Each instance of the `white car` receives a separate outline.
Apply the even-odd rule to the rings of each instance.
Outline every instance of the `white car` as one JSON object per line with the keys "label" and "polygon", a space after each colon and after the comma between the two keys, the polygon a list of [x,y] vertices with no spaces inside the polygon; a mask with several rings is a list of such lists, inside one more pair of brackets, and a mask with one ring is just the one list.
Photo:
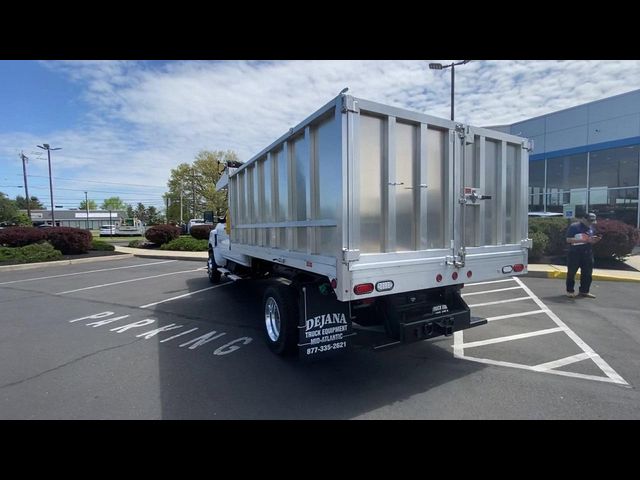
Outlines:
{"label": "white car", "polygon": [[528,212],[528,216],[531,217],[563,217],[563,213],[551,212]]}
{"label": "white car", "polygon": [[187,225],[187,233],[190,233],[191,227],[197,225],[201,225],[205,224],[205,223],[204,219],[190,219]]}
{"label": "white car", "polygon": [[116,229],[115,225],[102,225],[100,228],[99,232],[99,236],[101,237],[106,236],[114,236],[116,233]]}

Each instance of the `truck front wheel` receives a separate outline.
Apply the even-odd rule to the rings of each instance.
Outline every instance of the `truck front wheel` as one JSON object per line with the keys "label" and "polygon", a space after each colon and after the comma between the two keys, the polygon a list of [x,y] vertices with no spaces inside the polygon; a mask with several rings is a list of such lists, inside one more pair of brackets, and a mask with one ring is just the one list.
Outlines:
{"label": "truck front wheel", "polygon": [[298,336],[297,328],[298,324],[298,312],[296,292],[293,288],[284,286],[273,286],[266,289],[263,298],[265,335],[265,339],[270,349],[275,353],[281,355],[287,355],[292,354],[296,351]]}
{"label": "truck front wheel", "polygon": [[209,248],[208,254],[207,269],[208,277],[210,282],[216,284],[220,282],[221,277],[221,273],[217,269],[218,267],[215,262],[213,251]]}

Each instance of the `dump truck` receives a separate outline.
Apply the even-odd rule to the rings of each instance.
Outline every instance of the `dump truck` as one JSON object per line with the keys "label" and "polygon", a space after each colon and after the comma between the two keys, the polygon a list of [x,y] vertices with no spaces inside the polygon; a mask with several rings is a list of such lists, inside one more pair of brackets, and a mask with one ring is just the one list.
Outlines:
{"label": "dump truck", "polygon": [[460,292],[465,283],[488,281],[527,273],[528,253],[528,156],[533,144],[525,138],[340,94],[243,164],[228,162],[215,188],[228,191],[228,211],[209,236],[207,271],[212,284],[226,279],[235,281],[240,289],[244,279],[260,279],[264,286],[262,323],[266,342],[276,354],[297,354],[306,359],[322,358],[349,351],[357,334],[377,330],[386,340],[372,342],[374,349],[429,339],[486,324],[486,320],[473,317]]}

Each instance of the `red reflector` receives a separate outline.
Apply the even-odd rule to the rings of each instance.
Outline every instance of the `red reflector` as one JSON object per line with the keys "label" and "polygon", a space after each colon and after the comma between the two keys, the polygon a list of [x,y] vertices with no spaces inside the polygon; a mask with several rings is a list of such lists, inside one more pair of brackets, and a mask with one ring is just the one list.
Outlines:
{"label": "red reflector", "polygon": [[337,281],[336,279],[332,279],[330,283],[332,288],[335,289],[337,288]]}
{"label": "red reflector", "polygon": [[374,285],[371,283],[367,283],[365,284],[360,284],[355,286],[354,289],[354,293],[357,295],[367,294],[372,292],[374,289]]}
{"label": "red reflector", "polygon": [[437,274],[436,279],[437,282],[441,282],[443,278],[441,274]]}
{"label": "red reflector", "polygon": [[452,278],[453,280],[457,280],[458,276],[458,273],[457,272],[453,272],[452,274]]}
{"label": "red reflector", "polygon": [[472,276],[472,271],[467,271],[466,276],[469,278],[473,277]]}
{"label": "red reflector", "polygon": [[522,264],[517,264],[513,265],[513,271],[516,272],[520,272],[524,270],[524,265]]}

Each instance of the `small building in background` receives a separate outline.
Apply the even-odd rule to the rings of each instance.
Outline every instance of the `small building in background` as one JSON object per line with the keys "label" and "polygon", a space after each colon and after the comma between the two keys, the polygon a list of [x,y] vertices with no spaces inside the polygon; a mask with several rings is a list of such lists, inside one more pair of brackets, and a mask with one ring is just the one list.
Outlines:
{"label": "small building in background", "polygon": [[[83,210],[55,210],[55,226],[71,227],[95,230],[99,230],[102,225],[115,225],[126,218],[126,211],[122,210],[103,210],[89,211],[87,216],[87,212]],[[31,210],[31,219],[34,226],[48,225],[52,224],[51,210]],[[27,210],[20,210],[26,214]]]}

